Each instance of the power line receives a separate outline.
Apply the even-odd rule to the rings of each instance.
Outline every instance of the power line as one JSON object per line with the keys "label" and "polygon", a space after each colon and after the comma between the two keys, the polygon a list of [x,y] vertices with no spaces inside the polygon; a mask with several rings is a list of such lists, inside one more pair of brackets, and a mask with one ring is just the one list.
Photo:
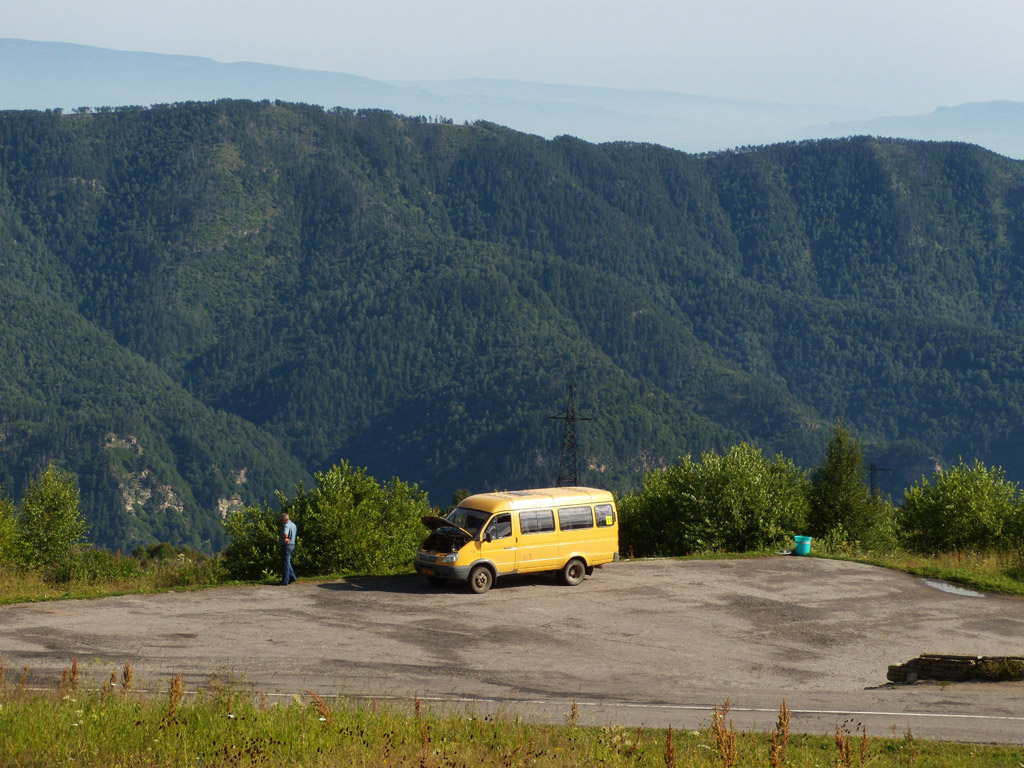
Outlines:
{"label": "power line", "polygon": [[[995,444],[971,445],[967,446],[965,450],[956,452],[961,455],[968,452],[974,452],[994,450],[999,449],[1024,447],[1024,442],[1017,442],[1013,443]],[[949,449],[945,449],[946,452],[953,452]]]}

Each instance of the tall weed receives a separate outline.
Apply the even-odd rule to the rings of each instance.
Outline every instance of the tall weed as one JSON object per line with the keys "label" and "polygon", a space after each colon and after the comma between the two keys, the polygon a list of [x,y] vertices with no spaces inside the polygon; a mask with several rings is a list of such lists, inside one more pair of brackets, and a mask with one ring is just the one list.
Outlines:
{"label": "tall weed", "polygon": [[[418,718],[408,711],[375,702],[360,707],[319,696],[297,697],[273,703],[250,691],[216,688],[187,693],[178,675],[173,676],[165,695],[147,697],[137,694],[114,696],[79,685],[77,689],[34,694],[0,682],[0,765],[100,767],[119,765],[158,768],[188,766],[395,766],[437,768],[500,766],[511,768],[565,768],[572,765],[623,768],[684,765],[701,768],[729,765],[763,765],[765,760],[740,763],[736,746],[741,740],[743,753],[765,755],[769,734],[739,734],[724,722],[727,709],[720,709],[719,728],[724,748],[708,748],[708,731],[670,730],[634,738],[621,726],[602,727],[531,725],[518,718],[472,712],[442,715],[423,710]],[[864,734],[859,752],[847,731],[840,731],[845,746],[838,754],[836,740],[814,735],[789,738],[783,764],[795,768],[858,764],[890,768],[918,763],[932,765],[1015,766],[1024,759],[1020,748],[952,744],[914,739],[908,731],[902,739],[876,740],[882,747],[868,752]]]}

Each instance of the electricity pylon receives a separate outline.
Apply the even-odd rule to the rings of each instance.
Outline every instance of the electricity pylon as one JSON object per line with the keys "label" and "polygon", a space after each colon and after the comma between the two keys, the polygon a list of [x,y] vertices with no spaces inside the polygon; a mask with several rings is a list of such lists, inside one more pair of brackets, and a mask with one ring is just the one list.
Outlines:
{"label": "electricity pylon", "polygon": [[869,466],[870,488],[870,494],[873,499],[877,494],[876,477],[876,473],[881,472],[891,472],[892,470],[888,468],[882,467],[873,463]]}
{"label": "electricity pylon", "polygon": [[576,434],[576,421],[592,421],[592,418],[581,416],[576,412],[574,402],[574,385],[569,387],[568,404],[566,411],[548,418],[552,420],[562,420],[564,424],[558,476],[557,487],[579,486]]}

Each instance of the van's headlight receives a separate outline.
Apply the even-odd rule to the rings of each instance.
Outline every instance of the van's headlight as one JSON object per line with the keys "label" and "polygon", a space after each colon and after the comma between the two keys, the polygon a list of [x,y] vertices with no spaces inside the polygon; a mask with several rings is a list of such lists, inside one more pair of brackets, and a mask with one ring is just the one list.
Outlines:
{"label": "van's headlight", "polygon": [[453,552],[444,556],[442,563],[449,564],[453,564],[458,560],[459,554],[458,552]]}

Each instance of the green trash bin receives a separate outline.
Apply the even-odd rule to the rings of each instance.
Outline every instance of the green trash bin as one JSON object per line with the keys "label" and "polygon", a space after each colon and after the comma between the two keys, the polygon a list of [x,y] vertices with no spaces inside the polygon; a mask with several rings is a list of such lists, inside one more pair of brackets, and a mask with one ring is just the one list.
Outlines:
{"label": "green trash bin", "polygon": [[809,555],[812,537],[806,536],[794,536],[795,546],[793,554],[799,556],[805,556]]}

